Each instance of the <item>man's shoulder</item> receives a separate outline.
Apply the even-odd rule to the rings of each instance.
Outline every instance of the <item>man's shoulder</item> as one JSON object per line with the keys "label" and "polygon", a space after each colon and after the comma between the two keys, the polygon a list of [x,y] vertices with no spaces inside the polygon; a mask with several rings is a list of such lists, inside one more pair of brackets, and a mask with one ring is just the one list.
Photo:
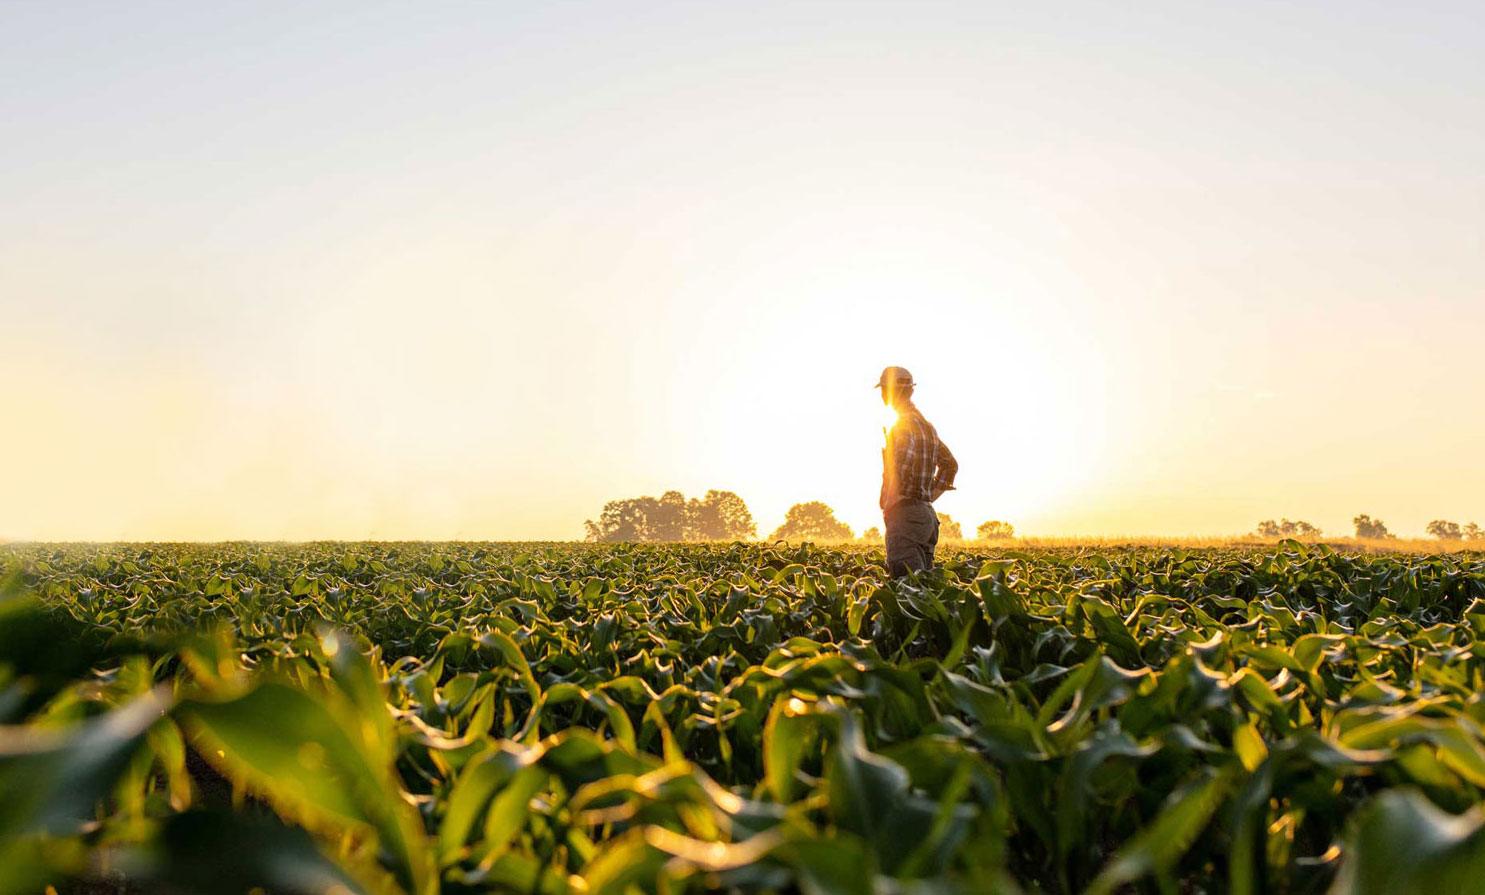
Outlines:
{"label": "man's shoulder", "polygon": [[935,429],[922,413],[914,406],[903,413],[900,419],[907,422],[908,425],[931,432]]}
{"label": "man's shoulder", "polygon": [[900,411],[892,427],[893,432],[915,432],[928,425],[926,419],[913,407]]}

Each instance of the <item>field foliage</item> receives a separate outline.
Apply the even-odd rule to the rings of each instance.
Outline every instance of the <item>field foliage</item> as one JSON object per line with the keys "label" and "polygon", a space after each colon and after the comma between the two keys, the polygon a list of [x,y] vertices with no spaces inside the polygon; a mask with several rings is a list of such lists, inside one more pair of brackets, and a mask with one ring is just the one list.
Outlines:
{"label": "field foliage", "polygon": [[1365,554],[1288,541],[1270,547],[953,550],[944,569],[916,581],[886,582],[879,549],[799,546],[397,544],[17,546],[0,551],[0,892],[69,891],[460,893],[800,892],[813,893],[1475,891],[1485,869],[1485,707],[1480,696],[1485,655],[1485,561],[1477,554]]}

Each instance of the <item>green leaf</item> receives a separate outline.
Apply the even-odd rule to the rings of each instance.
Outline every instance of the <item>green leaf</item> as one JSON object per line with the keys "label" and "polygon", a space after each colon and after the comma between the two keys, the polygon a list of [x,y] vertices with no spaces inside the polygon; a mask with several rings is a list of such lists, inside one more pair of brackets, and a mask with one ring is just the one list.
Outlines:
{"label": "green leaf", "polygon": [[882,842],[890,835],[901,836],[901,831],[892,831],[887,826],[890,816],[906,795],[909,779],[907,772],[899,765],[868,750],[858,726],[849,712],[840,712],[841,727],[830,753],[830,762],[826,774],[832,815],[843,828],[862,836],[869,841]]}
{"label": "green leaf", "polygon": [[838,835],[828,838],[803,840],[790,843],[778,851],[796,872],[801,891],[807,895],[875,895],[874,885],[876,863],[870,850],[858,838],[848,835]]}
{"label": "green leaf", "polygon": [[232,814],[212,811],[190,811],[167,818],[153,841],[147,845],[126,849],[117,857],[117,866],[132,881],[166,886],[171,891],[204,895],[265,889],[285,895],[325,895],[330,892],[357,895],[368,891],[356,878],[323,854],[304,830],[287,826],[272,817],[259,813]]}
{"label": "green leaf", "polygon": [[1477,808],[1463,815],[1450,815],[1440,810],[1414,789],[1384,792],[1357,815],[1345,840],[1341,867],[1331,891],[1332,895],[1397,895],[1401,893],[1422,893],[1426,895],[1466,895],[1478,892],[1485,877],[1485,815]]}
{"label": "green leaf", "polygon": [[[479,819],[491,802],[503,790],[510,791],[516,777],[532,767],[541,756],[541,749],[521,748],[512,744],[499,744],[470,761],[464,768],[448,796],[446,809],[439,831],[439,851],[441,864],[448,864],[455,860]],[[494,835],[508,840],[513,831],[508,830],[511,805],[502,804],[498,813],[501,819]],[[526,792],[525,800],[547,779],[544,771],[531,775],[534,781],[524,781],[512,791],[517,793]],[[490,849],[492,832],[487,829],[485,835],[485,847]],[[521,800],[514,810],[525,811],[525,802]]]}
{"label": "green leaf", "polygon": [[94,817],[100,802],[108,796],[145,740],[149,729],[162,718],[170,703],[163,692],[152,692],[68,731],[21,728],[0,729],[0,839],[27,834],[70,835]]}
{"label": "green leaf", "polygon": [[269,682],[226,702],[188,701],[177,710],[189,730],[199,739],[202,754],[229,775],[259,793],[290,817],[313,827],[366,825],[377,832],[395,876],[408,892],[420,895],[435,884],[420,822],[403,798],[391,772],[391,756],[375,754],[377,740],[374,730],[366,734],[352,711],[338,717],[331,709],[335,695],[327,692],[320,700],[295,687]]}
{"label": "green leaf", "polygon": [[1195,841],[1232,789],[1232,773],[1224,771],[1212,774],[1176,790],[1152,822],[1120,848],[1088,888],[1088,895],[1107,895],[1121,886],[1152,873],[1166,877]]}
{"label": "green leaf", "polygon": [[819,720],[811,711],[809,704],[797,698],[776,700],[764,728],[763,739],[764,782],[769,792],[775,800],[782,804],[792,802],[800,787],[798,777],[802,760],[814,742]]}

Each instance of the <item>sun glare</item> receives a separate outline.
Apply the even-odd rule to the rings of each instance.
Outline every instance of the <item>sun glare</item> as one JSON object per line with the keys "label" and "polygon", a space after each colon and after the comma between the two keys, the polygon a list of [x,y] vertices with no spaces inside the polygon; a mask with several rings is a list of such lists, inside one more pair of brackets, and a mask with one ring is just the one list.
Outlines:
{"label": "sun glare", "polygon": [[899,415],[895,407],[886,404],[882,404],[880,414],[880,423],[884,434],[896,424]]}

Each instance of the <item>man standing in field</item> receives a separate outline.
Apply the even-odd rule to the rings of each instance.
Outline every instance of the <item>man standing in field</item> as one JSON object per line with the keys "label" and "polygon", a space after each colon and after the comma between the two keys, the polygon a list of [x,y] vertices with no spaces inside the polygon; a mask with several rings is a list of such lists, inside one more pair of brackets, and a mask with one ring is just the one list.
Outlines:
{"label": "man standing in field", "polygon": [[906,368],[890,366],[882,371],[878,384],[883,402],[897,412],[897,420],[887,433],[883,456],[883,475],[880,503],[884,516],[888,572],[895,578],[911,572],[932,569],[940,522],[931,503],[952,488],[958,466],[954,457],[913,403],[914,381]]}

